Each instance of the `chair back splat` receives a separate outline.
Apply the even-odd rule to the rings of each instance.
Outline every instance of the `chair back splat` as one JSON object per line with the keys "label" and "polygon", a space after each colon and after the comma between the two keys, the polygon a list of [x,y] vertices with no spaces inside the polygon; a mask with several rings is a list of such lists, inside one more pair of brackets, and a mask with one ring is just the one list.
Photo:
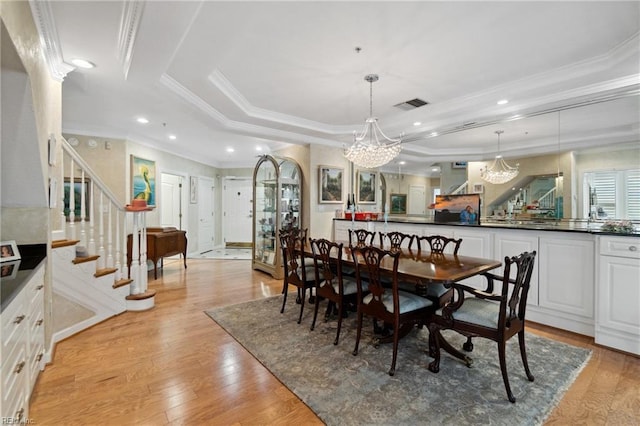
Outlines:
{"label": "chair back splat", "polygon": [[418,250],[429,250],[435,254],[443,254],[450,243],[453,248],[452,254],[458,254],[458,252],[462,239],[456,239],[443,236],[439,235],[433,235],[429,236],[416,237],[417,242]]}
{"label": "chair back splat", "polygon": [[[537,251],[523,253],[513,257],[505,257],[503,275],[499,276],[489,272],[482,274],[488,281],[486,290],[480,290],[458,283],[454,283],[455,297],[442,308],[441,314],[434,314],[429,325],[430,335],[430,352],[434,359],[428,368],[435,373],[439,372],[440,346],[443,342],[440,330],[450,329],[465,335],[468,339],[463,348],[468,351],[473,351],[471,337],[482,337],[497,342],[500,366],[508,399],[512,402],[516,401],[509,384],[506,361],[506,343],[513,335],[518,335],[520,354],[528,381],[535,381],[528,365],[525,343],[525,320],[527,299]],[[502,285],[498,293],[494,293],[495,285]],[[470,365],[470,357],[464,360]]]}
{"label": "chair back splat", "polygon": [[401,232],[397,232],[388,232],[387,233],[381,232],[379,233],[380,241],[380,247],[385,248],[388,246],[390,250],[399,250],[405,248],[412,249],[413,247],[414,239],[418,237],[412,234],[406,234]]}

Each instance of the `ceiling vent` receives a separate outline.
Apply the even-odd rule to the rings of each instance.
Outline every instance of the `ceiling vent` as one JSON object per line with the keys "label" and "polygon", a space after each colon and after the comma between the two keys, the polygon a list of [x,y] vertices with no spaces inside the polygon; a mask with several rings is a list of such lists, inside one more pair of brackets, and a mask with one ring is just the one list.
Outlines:
{"label": "ceiling vent", "polygon": [[403,110],[412,110],[423,106],[428,104],[428,102],[418,98],[414,98],[414,99],[407,101],[394,105],[394,106]]}

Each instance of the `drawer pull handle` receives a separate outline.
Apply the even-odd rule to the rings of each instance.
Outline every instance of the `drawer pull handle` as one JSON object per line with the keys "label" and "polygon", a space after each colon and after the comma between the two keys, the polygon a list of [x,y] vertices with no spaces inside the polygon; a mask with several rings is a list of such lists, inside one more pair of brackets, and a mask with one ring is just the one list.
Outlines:
{"label": "drawer pull handle", "polygon": [[629,246],[629,251],[630,251],[634,252],[638,250],[639,249],[635,246]]}
{"label": "drawer pull handle", "polygon": [[16,412],[15,417],[15,419],[16,423],[20,424],[22,420],[24,415],[24,408],[21,408],[20,410]]}
{"label": "drawer pull handle", "polygon": [[42,353],[40,353],[36,358],[37,362],[40,362],[42,359],[44,354]]}
{"label": "drawer pull handle", "polygon": [[25,315],[21,315],[15,318],[17,319],[14,320],[14,324],[19,324],[25,319]]}
{"label": "drawer pull handle", "polygon": [[42,290],[44,287],[44,285],[40,285],[36,287],[36,290]]}
{"label": "drawer pull handle", "polygon": [[14,372],[15,374],[19,374],[21,372],[25,365],[25,361],[23,361],[16,365]]}
{"label": "drawer pull handle", "polygon": [[39,319],[36,323],[36,326],[41,326],[43,323],[43,319]]}

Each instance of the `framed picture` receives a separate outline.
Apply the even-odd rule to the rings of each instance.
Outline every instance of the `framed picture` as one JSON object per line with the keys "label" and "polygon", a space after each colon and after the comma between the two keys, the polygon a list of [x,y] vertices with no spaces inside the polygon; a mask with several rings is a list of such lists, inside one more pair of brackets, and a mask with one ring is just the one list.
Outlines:
{"label": "framed picture", "polygon": [[451,167],[454,169],[466,169],[467,167],[467,162],[465,161],[460,161],[458,162],[452,162],[452,163]]}
{"label": "framed picture", "polygon": [[[77,222],[81,220],[82,182],[81,178],[75,178],[73,183],[74,201],[74,221]],[[67,221],[69,221],[70,211],[70,196],[71,186],[70,178],[65,177],[64,186],[64,214]],[[84,188],[85,204],[85,220],[89,220],[90,214],[90,186],[91,188],[90,180],[85,178]]]}
{"label": "framed picture", "polygon": [[484,192],[484,185],[481,183],[474,183],[472,189],[472,193],[479,194],[485,193]]}
{"label": "framed picture", "polygon": [[390,214],[406,214],[407,196],[406,194],[390,194]]}
{"label": "framed picture", "polygon": [[0,243],[0,262],[7,262],[9,261],[20,260],[20,254],[17,245],[15,241],[6,241]]}
{"label": "framed picture", "polygon": [[148,206],[153,207],[156,205],[156,169],[155,162],[131,155],[131,171],[132,199],[141,199],[146,200]]}
{"label": "framed picture", "polygon": [[190,176],[190,203],[195,204],[193,203],[197,203],[198,195],[198,178],[195,176]]}
{"label": "framed picture", "polygon": [[19,269],[20,260],[14,260],[16,261],[7,262],[3,263],[0,267],[0,277],[6,280],[10,280],[15,278]]}
{"label": "framed picture", "polygon": [[360,204],[376,204],[376,185],[377,173],[373,172],[363,171],[358,171],[358,184],[357,189],[358,193],[357,198],[357,202]]}
{"label": "framed picture", "polygon": [[319,195],[319,203],[339,204],[343,204],[343,193],[344,169],[330,166],[319,166],[319,187],[318,191]]}

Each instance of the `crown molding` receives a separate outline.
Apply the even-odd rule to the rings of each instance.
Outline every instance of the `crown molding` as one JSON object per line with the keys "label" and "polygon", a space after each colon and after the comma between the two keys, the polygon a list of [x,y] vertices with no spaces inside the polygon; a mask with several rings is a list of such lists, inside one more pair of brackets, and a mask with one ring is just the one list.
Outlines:
{"label": "crown molding", "polygon": [[163,74],[160,79],[160,83],[189,104],[195,107],[216,121],[228,130],[243,134],[254,135],[267,139],[272,139],[278,141],[285,141],[296,144],[311,143],[336,146],[341,144],[335,140],[315,137],[299,133],[288,131],[231,120],[224,115],[198,96],[183,86],[174,79],[166,74]]}
{"label": "crown molding", "polygon": [[29,0],[31,10],[35,25],[39,35],[40,42],[43,52],[45,61],[48,67],[52,78],[57,81],[62,82],[68,73],[74,70],[75,67],[65,62],[63,56],[50,3],[49,1],[43,1]]}
{"label": "crown molding", "polygon": [[211,83],[242,111],[247,117],[304,129],[331,135],[337,135],[351,133],[354,127],[350,126],[337,126],[306,119],[299,117],[260,108],[252,105],[232,84],[222,73],[219,69],[215,69],[208,77],[209,82]]}
{"label": "crown molding", "polygon": [[123,6],[118,37],[117,56],[121,63],[125,80],[127,79],[128,74],[131,64],[134,46],[144,8],[145,1],[125,1]]}

